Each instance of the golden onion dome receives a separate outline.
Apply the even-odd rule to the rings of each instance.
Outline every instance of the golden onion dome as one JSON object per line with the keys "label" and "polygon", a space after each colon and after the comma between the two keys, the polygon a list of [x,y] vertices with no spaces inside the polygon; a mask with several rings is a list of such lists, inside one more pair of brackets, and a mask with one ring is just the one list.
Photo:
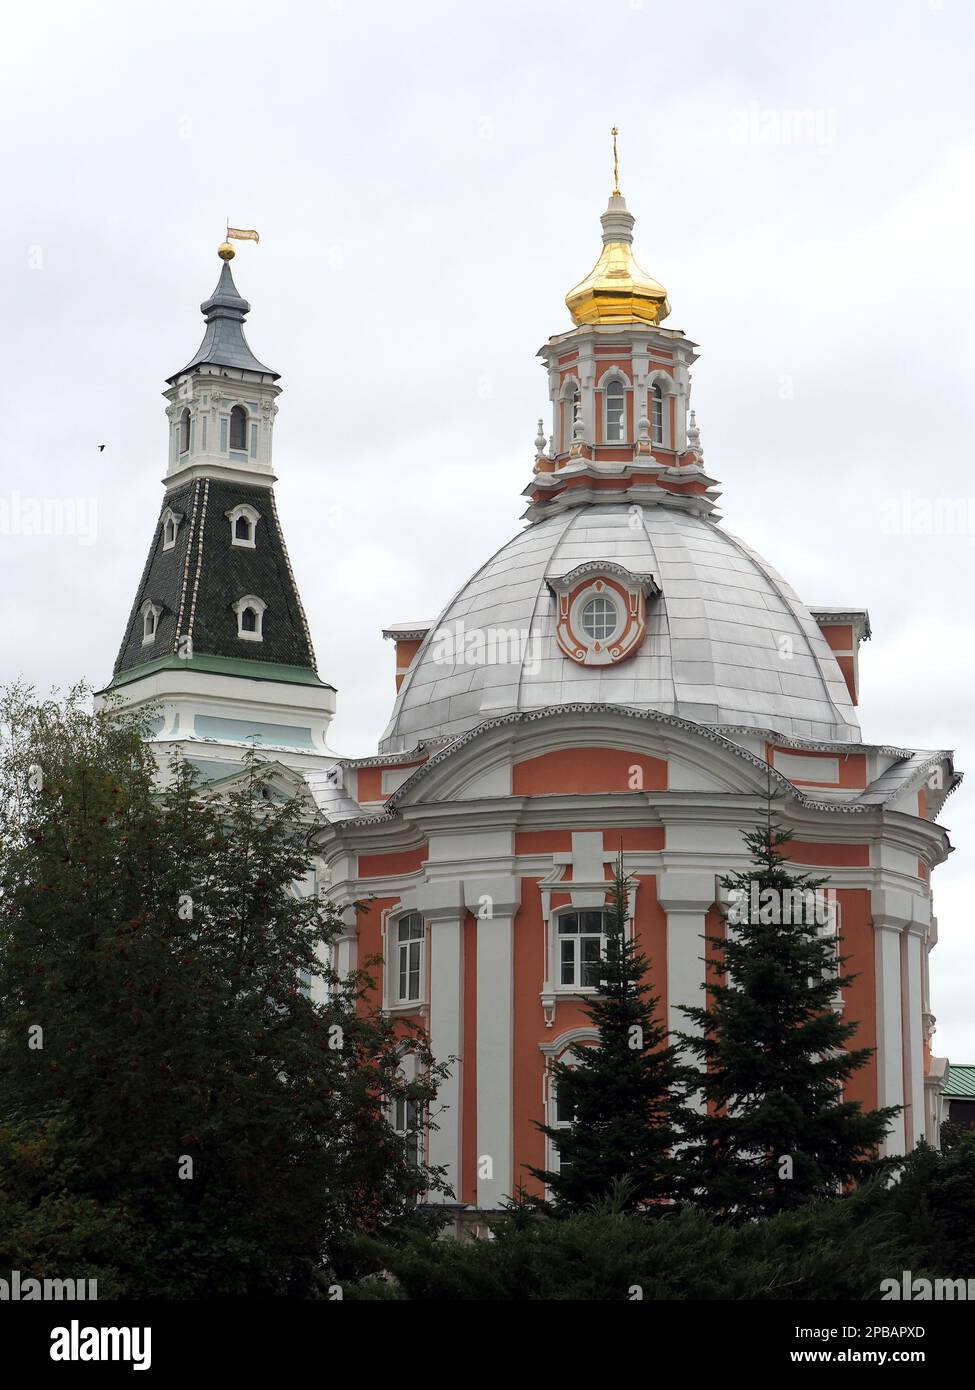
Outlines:
{"label": "golden onion dome", "polygon": [[616,190],[610,197],[607,210],[601,217],[604,245],[599,259],[590,274],[566,295],[566,303],[576,325],[637,323],[658,324],[670,314],[670,306],[665,288],[639,267],[632,254],[634,216],[628,212],[624,198]]}

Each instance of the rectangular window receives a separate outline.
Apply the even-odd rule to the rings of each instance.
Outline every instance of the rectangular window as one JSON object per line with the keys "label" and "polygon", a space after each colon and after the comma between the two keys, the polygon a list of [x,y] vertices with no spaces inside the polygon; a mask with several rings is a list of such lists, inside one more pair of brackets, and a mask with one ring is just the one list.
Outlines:
{"label": "rectangular window", "polygon": [[663,420],[663,397],[659,386],[655,385],[651,394],[652,404],[652,440],[654,444],[662,445],[664,441]]}
{"label": "rectangular window", "polygon": [[[554,1096],[552,1126],[556,1129],[566,1129],[571,1127],[575,1118],[574,1110],[568,1103],[562,1100],[556,1087]],[[563,1159],[555,1142],[551,1140],[551,1149],[552,1169],[566,1176],[571,1170],[572,1165],[569,1160]]]}
{"label": "rectangular window", "polygon": [[420,1135],[418,1123],[418,1111],[414,1101],[402,1097],[395,1099],[394,1108],[393,1129],[406,1140],[408,1159],[414,1164],[419,1164],[419,1143]]}
{"label": "rectangular window", "polygon": [[201,451],[205,452],[207,448],[208,424],[208,415],[202,415],[202,430]]}
{"label": "rectangular window", "polygon": [[624,438],[625,408],[625,389],[622,382],[614,381],[607,387],[605,394],[606,426],[606,442],[621,442]]}
{"label": "rectangular window", "polygon": [[563,419],[562,442],[563,451],[567,452],[570,448],[574,441],[575,407],[578,395],[574,389],[565,399],[563,403]]}
{"label": "rectangular window", "polygon": [[257,458],[258,442],[258,430],[256,424],[252,424],[250,428],[250,458]]}
{"label": "rectangular window", "polygon": [[567,1101],[564,1101],[557,1092],[556,1095],[555,1118],[555,1127],[565,1127],[571,1125],[574,1119],[574,1111]]}
{"label": "rectangular window", "polygon": [[557,919],[559,970],[559,984],[564,989],[595,988],[598,984],[601,958],[604,951],[603,914],[601,910],[564,912]]}
{"label": "rectangular window", "polygon": [[220,451],[224,453],[228,452],[228,442],[229,420],[225,415],[220,418]]}
{"label": "rectangular window", "polygon": [[396,925],[396,1003],[417,1002],[421,999],[422,970],[423,923],[419,914],[411,913],[399,919]]}

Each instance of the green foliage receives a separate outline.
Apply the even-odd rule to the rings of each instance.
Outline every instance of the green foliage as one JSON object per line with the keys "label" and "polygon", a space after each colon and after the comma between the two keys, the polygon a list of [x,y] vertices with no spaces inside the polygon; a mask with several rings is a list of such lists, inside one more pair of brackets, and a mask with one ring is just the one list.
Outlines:
{"label": "green foliage", "polygon": [[[427,1116],[441,1075],[422,1035],[386,1020],[368,1005],[368,976],[334,977],[329,950],[340,924],[328,903],[293,891],[309,870],[308,830],[300,803],[274,799],[255,754],[236,787],[220,798],[199,787],[188,765],[174,760],[162,791],[143,723],[117,711],[90,715],[79,691],[62,703],[37,703],[26,690],[13,690],[0,707],[0,801],[5,819],[0,849],[0,1121],[20,1134],[28,1123],[43,1137],[50,1184],[1,1207],[0,1264],[28,1238],[40,1205],[63,1195],[77,1216],[110,1217],[122,1228],[116,1246],[119,1277],[126,1296],[192,1297],[210,1294],[283,1293],[314,1296],[324,1267],[357,1269],[351,1251],[356,1235],[412,1225],[417,1198],[442,1178],[410,1160],[410,1144],[388,1122],[389,1103],[400,1094]],[[403,1052],[415,1054],[418,1080],[403,1080]]]}
{"label": "green foliage", "polygon": [[599,1035],[597,1043],[577,1049],[574,1062],[555,1062],[551,1076],[561,1104],[573,1114],[569,1128],[539,1126],[554,1145],[560,1157],[559,1171],[530,1170],[551,1189],[557,1210],[577,1211],[612,1191],[625,1191],[627,1209],[672,1198],[677,1188],[677,1168],[673,1152],[678,1136],[682,1109],[680,1085],[682,1070],[676,1050],[656,1016],[658,1001],[647,982],[650,964],[635,940],[627,935],[628,885],[619,866],[605,923],[606,943],[596,993],[585,1009]]}
{"label": "green foliage", "polygon": [[[656,1215],[620,1210],[628,1202],[611,1194],[589,1211],[554,1219],[538,1213],[530,1223],[494,1221],[492,1239],[444,1241],[423,1236],[386,1253],[385,1263],[401,1298],[412,1300],[521,1300],[590,1301],[670,1300],[859,1300],[879,1298],[882,1279],[903,1268],[904,1249],[896,1215],[885,1207],[882,1191],[872,1185],[851,1196],[833,1201],[813,1201],[797,1211],[743,1224],[721,1222],[697,1207]],[[394,1296],[388,1281],[366,1281],[346,1296],[365,1299]]]}
{"label": "green foliage", "polygon": [[61,1150],[56,1122],[39,1124],[23,1121],[18,1124],[0,1123],[0,1267],[8,1279],[12,1270],[20,1270],[21,1278],[52,1279],[82,1278],[96,1280],[98,1299],[118,1298],[123,1291],[118,1269],[120,1244],[125,1241],[138,1243],[145,1233],[137,1234],[123,1207],[74,1192],[68,1173],[57,1161]]}
{"label": "green foliage", "polygon": [[955,1128],[947,1134],[950,1143],[939,1152],[923,1142],[903,1161],[899,1180],[890,1193],[890,1203],[900,1214],[905,1225],[914,1263],[905,1265],[916,1272],[931,1267],[947,1278],[975,1278],[975,1131]]}
{"label": "green foliage", "polygon": [[710,1209],[740,1218],[786,1211],[815,1198],[832,1196],[851,1183],[862,1182],[880,1169],[875,1153],[897,1108],[864,1111],[858,1102],[841,1099],[841,1089],[868,1060],[871,1049],[848,1047],[859,1026],[834,1008],[835,995],[855,978],[843,972],[845,958],[837,958],[834,938],[823,933],[811,913],[789,921],[790,913],[754,909],[750,891],[755,884],[762,904],[817,890],[826,880],[787,871],[782,860],[792,835],[774,825],[770,804],[768,823],[745,836],[754,867],[721,880],[727,888],[745,895],[741,919],[722,937],[711,937],[707,1005],[682,1009],[699,1031],[679,1034],[682,1043],[701,1065],[698,1081],[705,1106],[686,1120],[688,1147],[682,1154],[689,1196]]}

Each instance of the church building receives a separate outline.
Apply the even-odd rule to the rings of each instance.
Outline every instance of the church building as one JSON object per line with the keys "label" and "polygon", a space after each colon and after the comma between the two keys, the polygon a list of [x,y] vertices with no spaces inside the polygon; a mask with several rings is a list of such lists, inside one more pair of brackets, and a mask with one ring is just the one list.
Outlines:
{"label": "church building", "polygon": [[602,248],[593,271],[565,296],[570,320],[542,346],[552,425],[540,423],[519,532],[481,564],[435,618],[393,622],[382,634],[396,649],[390,720],[373,754],[340,758],[326,743],[336,693],[320,673],[275,507],[271,450],[280,376],[255,358],[242,332],[249,306],[236,290],[226,242],[219,282],[203,306],[205,338],[187,365],[168,378],[166,490],[108,692],[128,703],[159,705],[154,741],[160,756],[177,747],[213,786],[233,784],[248,745],[260,746],[276,786],[306,800],[317,854],[313,890],[342,908],[346,931],[334,949],[340,971],[380,956],[382,1007],[427,1028],[438,1060],[452,1059],[426,1157],[444,1167],[460,1208],[493,1210],[556,1158],[537,1125],[563,1123],[550,1072],[595,1037],[585,1011],[601,948],[608,889],[618,855],[630,880],[630,928],[653,963],[653,985],[671,1027],[686,1027],[679,1006],[701,1002],[706,936],[723,932],[721,877],[749,866],[743,836],[763,818],[770,792],[781,824],[794,832],[789,863],[829,877],[829,926],[856,979],[836,1004],[860,1024],[854,1043],[876,1051],[848,1088],[866,1106],[902,1106],[885,1143],[892,1155],[939,1136],[945,1063],[932,1055],[928,960],[937,939],[929,876],[951,849],[938,815],[959,780],[949,752],[866,743],[857,717],[860,645],[872,635],[866,610],[806,605],[760,555],[723,528],[690,397],[697,345],[668,320],[668,294],[633,259],[633,218],[617,186],[602,217]]}

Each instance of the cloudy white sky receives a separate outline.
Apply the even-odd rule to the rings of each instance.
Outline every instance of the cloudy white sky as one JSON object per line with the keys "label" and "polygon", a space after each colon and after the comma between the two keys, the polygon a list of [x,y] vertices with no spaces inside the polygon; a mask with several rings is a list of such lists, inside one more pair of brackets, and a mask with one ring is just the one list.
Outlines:
{"label": "cloudy white sky", "polygon": [[[41,3],[6,10],[0,57],[0,146],[5,204],[0,226],[0,369],[4,386],[0,495],[0,679],[23,673],[41,686],[108,679],[157,513],[165,455],[164,379],[197,349],[224,219],[261,230],[261,246],[243,245],[233,268],[253,308],[247,332],[256,354],[283,374],[275,447],[279,507],[325,677],[339,688],[333,744],[344,754],[373,752],[393,699],[393,652],[379,631],[393,621],[433,617],[478,563],[517,531],[546,381],[534,353],[547,336],[571,326],[562,296],[593,264],[610,177],[608,127],[621,127],[621,184],[635,217],[638,260],[670,289],[671,320],[702,346],[693,389],[710,470],[723,481],[725,523],[768,557],[808,603],[869,606],[875,636],[862,655],[862,718],[867,739],[956,750],[959,767],[971,766],[975,559],[973,251],[975,243],[975,9],[969,0],[519,0],[483,4],[340,0],[317,3]],[[974,813],[964,788],[948,801],[944,818],[958,849],[934,879],[941,938],[933,968],[938,1051],[975,1062]],[[18,507],[43,499],[77,499],[94,508],[94,536],[17,535]],[[939,503],[955,520],[928,531],[924,516]]]}

